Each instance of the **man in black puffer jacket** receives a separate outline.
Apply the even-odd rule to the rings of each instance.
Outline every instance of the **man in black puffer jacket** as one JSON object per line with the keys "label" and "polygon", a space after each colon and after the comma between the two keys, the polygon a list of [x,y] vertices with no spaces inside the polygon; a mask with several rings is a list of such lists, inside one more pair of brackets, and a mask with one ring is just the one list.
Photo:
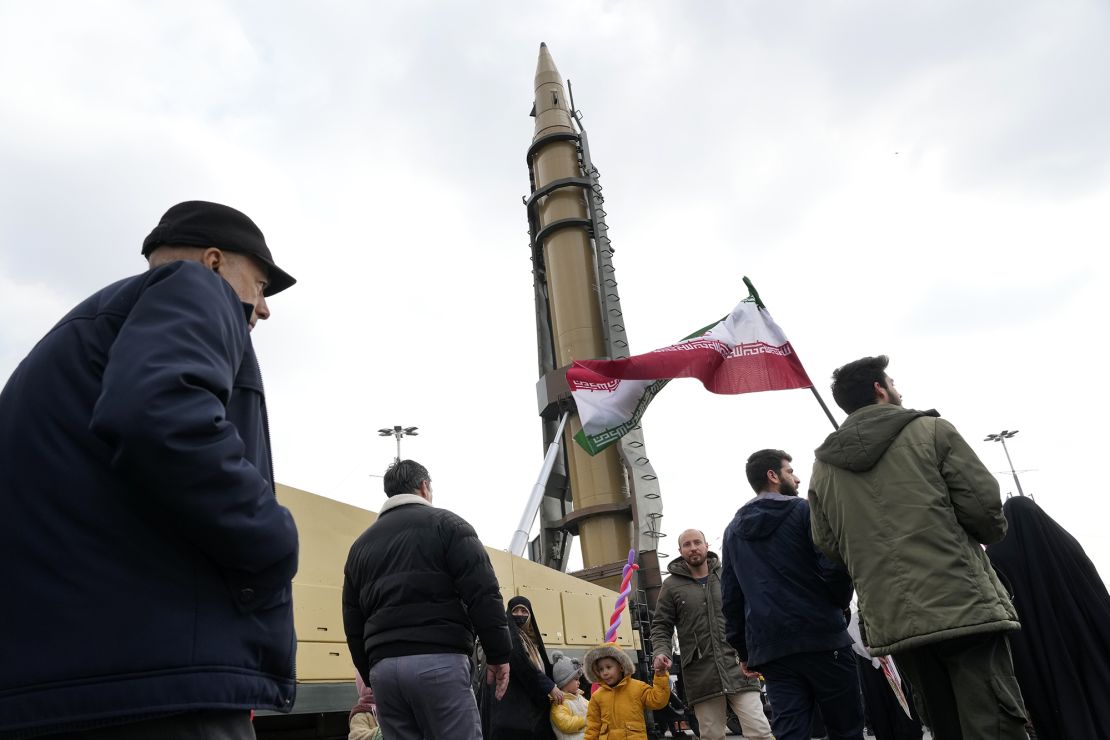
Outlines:
{"label": "man in black puffer jacket", "polygon": [[295,282],[274,263],[260,229],[243,213],[219,204],[193,201],[171,207],[142,245],[151,270],[106,287],[83,301],[46,334],[12,374],[0,396],[0,560],[3,564],[4,607],[0,610],[0,736],[24,737],[68,730],[67,737],[252,738],[251,708],[290,710],[295,692],[291,581],[297,567],[298,539],[292,516],[276,501],[261,375],[249,335],[257,320],[270,316],[266,299]]}
{"label": "man in black puffer jacket", "polygon": [[346,638],[356,669],[375,693],[383,734],[389,738],[420,740],[425,737],[481,740],[480,717],[471,687],[469,660],[477,631],[489,664],[487,680],[497,681],[496,696],[501,699],[508,683],[511,641],[500,589],[488,556],[470,524],[448,510],[433,508],[431,480],[426,467],[407,459],[390,466],[383,481],[388,500],[376,520],[351,546],[344,573],[343,616]]}

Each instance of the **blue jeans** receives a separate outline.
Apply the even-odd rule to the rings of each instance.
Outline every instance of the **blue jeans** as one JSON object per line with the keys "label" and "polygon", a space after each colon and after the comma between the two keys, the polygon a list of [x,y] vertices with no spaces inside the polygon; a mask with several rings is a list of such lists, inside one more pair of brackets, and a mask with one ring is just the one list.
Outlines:
{"label": "blue jeans", "polygon": [[864,718],[860,686],[852,648],[848,646],[843,649],[788,655],[758,666],[758,670],[764,675],[773,716],[772,727],[776,740],[809,740],[814,711],[819,707],[827,730],[829,740],[863,740]]}
{"label": "blue jeans", "polygon": [[369,673],[383,736],[392,740],[419,740],[441,738],[455,740],[482,740],[479,714],[474,694],[471,688],[471,672],[468,657],[462,654],[438,653],[385,658],[374,664]]}

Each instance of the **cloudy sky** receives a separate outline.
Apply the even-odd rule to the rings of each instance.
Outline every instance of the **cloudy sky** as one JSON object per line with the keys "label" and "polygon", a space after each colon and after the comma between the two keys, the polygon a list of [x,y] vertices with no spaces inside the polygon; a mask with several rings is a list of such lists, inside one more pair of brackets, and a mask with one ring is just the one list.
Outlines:
{"label": "cloudy sky", "polygon": [[[822,390],[835,366],[863,355],[884,353],[907,406],[938,409],[962,431],[1007,491],[1015,491],[1001,446],[981,441],[988,433],[1019,428],[1009,448],[1025,489],[1084,545],[1105,578],[1110,578],[1106,452],[1107,217],[1110,199],[1110,8],[1095,0],[891,3],[868,0],[833,2],[341,2],[0,2],[0,380],[6,377],[39,337],[76,302],[109,282],[141,271],[140,242],[169,205],[189,198],[221,201],[245,211],[261,225],[278,261],[301,282],[271,302],[272,318],[254,333],[266,379],[279,481],[375,510],[383,500],[379,478],[395,451],[375,430],[396,424],[421,428],[403,451],[431,468],[438,502],[472,521],[487,544],[506,548],[544,455],[535,402],[536,354],[526,214],[532,90],[538,45],[546,40],[563,76],[571,78],[605,188],[618,279],[633,352],[667,345],[727,312],[744,294],[741,277],[748,274]],[[750,496],[742,463],[755,448],[784,447],[806,480],[815,448],[832,429],[807,390],[720,398],[682,380],[671,384],[644,417],[647,450],[663,486],[665,554],[682,528],[701,527],[716,544],[732,512]]]}

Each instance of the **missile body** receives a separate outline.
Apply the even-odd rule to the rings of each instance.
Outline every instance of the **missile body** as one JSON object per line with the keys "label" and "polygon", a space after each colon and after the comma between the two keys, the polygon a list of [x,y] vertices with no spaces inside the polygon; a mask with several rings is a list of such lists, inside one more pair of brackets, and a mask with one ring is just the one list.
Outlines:
{"label": "missile body", "polygon": [[[575,360],[627,356],[627,343],[613,334],[623,334],[618,301],[603,218],[599,218],[601,189],[590,161],[584,131],[576,128],[562,79],[545,44],[541,44],[535,80],[535,134],[528,155],[532,192],[528,201],[536,291],[537,326],[540,349],[540,411],[545,420],[545,443],[550,441],[558,413],[568,397],[564,371]],[[564,432],[565,469],[548,488],[541,511],[543,524],[539,559],[554,567],[565,567],[567,539],[545,542],[555,528],[579,536],[585,568],[581,576],[615,589],[631,546],[641,553],[641,584],[646,574],[649,600],[654,605],[654,582],[658,582],[658,563],[655,555],[659,510],[658,486],[646,457],[638,453],[635,464],[629,462],[629,445],[644,447],[639,431],[592,458],[572,440],[581,427],[577,416],[572,415]],[[574,511],[559,510],[568,488]]]}
{"label": "missile body", "polygon": [[[574,360],[605,357],[604,337],[600,327],[600,310],[594,252],[589,233],[589,213],[583,187],[572,185],[555,189],[537,199],[536,206],[540,231],[560,223],[563,227],[550,230],[541,243],[548,290],[548,303],[556,367],[565,367]],[[576,512],[599,506],[615,506],[618,510],[581,519],[578,526],[584,563],[588,567],[626,559],[630,544],[630,517],[622,508],[629,502],[617,449],[610,448],[591,458],[572,441],[580,427],[577,417],[572,417],[565,432],[564,446],[569,464],[569,483]],[[584,178],[564,86],[547,47],[542,45],[535,80],[535,134],[530,156],[536,192],[561,180]]]}

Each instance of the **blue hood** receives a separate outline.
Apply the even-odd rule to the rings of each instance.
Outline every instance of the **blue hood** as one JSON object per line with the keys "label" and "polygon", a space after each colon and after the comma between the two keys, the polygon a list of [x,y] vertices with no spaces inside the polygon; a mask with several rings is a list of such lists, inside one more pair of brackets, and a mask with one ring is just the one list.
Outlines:
{"label": "blue hood", "polygon": [[775,533],[791,514],[802,500],[795,496],[784,498],[757,498],[744,506],[737,512],[737,531],[744,540],[754,540],[765,539]]}

